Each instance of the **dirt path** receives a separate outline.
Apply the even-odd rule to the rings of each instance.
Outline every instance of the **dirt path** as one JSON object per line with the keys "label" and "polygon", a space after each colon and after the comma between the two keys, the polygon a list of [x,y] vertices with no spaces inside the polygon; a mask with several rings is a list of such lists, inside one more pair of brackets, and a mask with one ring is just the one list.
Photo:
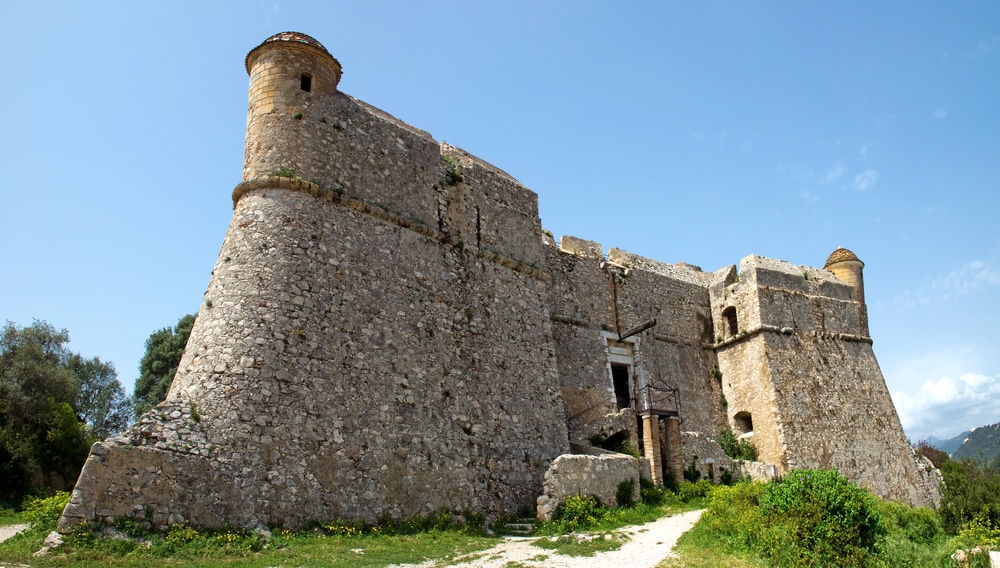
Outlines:
{"label": "dirt path", "polygon": [[[617,566],[625,568],[653,568],[663,560],[672,555],[671,551],[681,535],[689,530],[701,516],[701,510],[666,517],[650,523],[625,528],[615,532],[629,536],[628,540],[617,550],[599,553],[589,557],[575,557],[559,555],[555,551],[541,548],[531,544],[538,538],[532,537],[509,538],[495,547],[468,555],[465,562],[461,557],[452,566],[475,568],[504,568],[511,562],[527,567],[568,568],[605,568]],[[404,565],[410,568],[430,568],[436,565],[433,560],[416,565]]]}
{"label": "dirt path", "polygon": [[16,534],[28,528],[28,524],[18,524],[16,525],[6,525],[0,526],[0,543],[10,538]]}

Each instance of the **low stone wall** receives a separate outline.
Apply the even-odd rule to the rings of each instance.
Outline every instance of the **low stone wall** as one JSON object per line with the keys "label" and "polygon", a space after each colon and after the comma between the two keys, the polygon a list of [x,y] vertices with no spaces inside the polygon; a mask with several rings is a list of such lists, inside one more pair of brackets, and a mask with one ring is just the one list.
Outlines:
{"label": "low stone wall", "polygon": [[735,478],[739,479],[748,478],[754,481],[768,482],[777,478],[778,474],[777,466],[760,462],[755,462],[740,460],[733,460]]}
{"label": "low stone wall", "polygon": [[591,455],[562,455],[556,458],[544,476],[543,493],[537,500],[537,518],[544,522],[552,520],[556,509],[566,498],[575,495],[594,495],[605,505],[614,503],[618,487],[621,482],[631,480],[633,484],[633,500],[637,501],[640,497],[640,461],[633,457],[620,454],[595,456]]}

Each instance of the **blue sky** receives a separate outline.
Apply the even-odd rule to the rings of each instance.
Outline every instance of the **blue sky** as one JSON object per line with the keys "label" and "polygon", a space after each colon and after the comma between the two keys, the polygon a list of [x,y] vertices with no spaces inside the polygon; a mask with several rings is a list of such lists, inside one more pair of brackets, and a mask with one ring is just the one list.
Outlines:
{"label": "blue sky", "polygon": [[242,59],[249,50],[277,31],[297,30],[319,39],[345,67],[341,89],[498,166],[538,193],[543,225],[558,235],[577,235],[667,262],[687,261],[713,271],[752,253],[819,267],[838,245],[852,249],[866,263],[865,280],[875,350],[909,436],[951,436],[974,426],[1000,421],[1000,104],[1000,2],[497,2],[266,2],[6,2],[0,9],[5,31],[0,38],[0,108],[5,109],[0,138],[0,237],[5,244],[0,285],[0,319],[27,325],[36,317],[70,330],[72,350],[112,361],[130,391],[148,334],[198,309],[232,212],[230,193],[241,176],[248,82]]}

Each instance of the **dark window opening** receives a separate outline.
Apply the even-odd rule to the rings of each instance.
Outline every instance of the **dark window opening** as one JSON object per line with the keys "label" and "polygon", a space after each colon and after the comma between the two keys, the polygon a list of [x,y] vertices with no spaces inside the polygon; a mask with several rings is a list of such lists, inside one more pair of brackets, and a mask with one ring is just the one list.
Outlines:
{"label": "dark window opening", "polygon": [[621,431],[609,437],[605,440],[602,446],[603,449],[611,451],[620,452],[628,441],[628,431]]}
{"label": "dark window opening", "polygon": [[734,417],[734,422],[736,433],[739,435],[745,434],[753,432],[753,426],[752,417],[749,412],[739,412]]}
{"label": "dark window opening", "polygon": [[618,364],[612,363],[611,368],[617,406],[620,410],[631,406],[631,395],[629,387],[629,366],[624,364]]}
{"label": "dark window opening", "polygon": [[311,88],[312,76],[307,74],[301,74],[301,80],[300,85],[302,90],[306,92],[311,92]]}
{"label": "dark window opening", "polygon": [[726,320],[728,324],[728,328],[729,335],[736,335],[738,332],[738,324],[737,315],[735,307],[728,307],[723,311],[722,315]]}

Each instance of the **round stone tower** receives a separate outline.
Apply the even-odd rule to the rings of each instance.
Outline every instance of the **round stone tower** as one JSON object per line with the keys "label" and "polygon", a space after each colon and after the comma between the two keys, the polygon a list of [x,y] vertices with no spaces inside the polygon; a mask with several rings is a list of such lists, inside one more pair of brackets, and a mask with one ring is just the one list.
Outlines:
{"label": "round stone tower", "polygon": [[863,273],[864,263],[851,251],[842,246],[831,252],[823,268],[830,271],[841,280],[855,288],[855,299],[862,305],[861,328],[862,335],[868,336],[868,330],[867,311],[865,301]]}
{"label": "round stone tower", "polygon": [[243,176],[244,181],[281,171],[287,175],[303,176],[306,172],[294,169],[299,147],[299,138],[296,124],[308,117],[311,104],[322,97],[335,94],[342,74],[341,65],[320,42],[305,34],[294,32],[283,32],[271,36],[247,54],[245,64],[250,79],[245,158]]}

